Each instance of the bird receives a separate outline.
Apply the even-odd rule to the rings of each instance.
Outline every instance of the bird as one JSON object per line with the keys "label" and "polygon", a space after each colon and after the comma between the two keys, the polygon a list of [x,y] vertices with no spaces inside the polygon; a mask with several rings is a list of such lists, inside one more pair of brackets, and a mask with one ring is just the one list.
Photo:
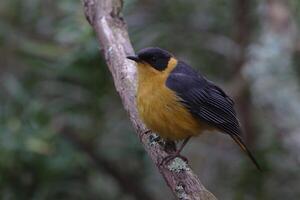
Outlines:
{"label": "bird", "polygon": [[257,169],[261,170],[260,166],[253,155],[243,141],[241,136],[242,132],[241,126],[234,108],[234,101],[221,88],[183,61],[178,59],[171,53],[158,47],[149,47],[138,51],[136,55],[127,56],[127,59],[134,61],[137,65],[137,89],[136,98],[138,114],[149,130],[153,131],[166,140],[175,141],[179,141],[183,140],[182,144],[170,158],[181,157],[180,153],[191,137],[200,135],[207,131],[218,131],[229,135],[249,157]]}

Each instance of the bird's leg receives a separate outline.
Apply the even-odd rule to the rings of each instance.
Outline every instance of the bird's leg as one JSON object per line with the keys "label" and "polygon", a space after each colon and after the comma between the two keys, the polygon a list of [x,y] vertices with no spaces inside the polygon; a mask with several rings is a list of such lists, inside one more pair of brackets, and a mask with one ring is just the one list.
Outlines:
{"label": "bird's leg", "polygon": [[166,164],[175,158],[178,157],[185,161],[186,162],[187,162],[187,158],[181,155],[180,154],[183,149],[191,137],[189,137],[185,139],[181,145],[179,149],[178,149],[173,153],[167,156],[162,160],[160,165],[162,165]]}
{"label": "bird's leg", "polygon": [[185,139],[180,147],[176,152],[176,154],[178,154],[179,155],[185,146],[188,142],[191,137],[189,137]]}

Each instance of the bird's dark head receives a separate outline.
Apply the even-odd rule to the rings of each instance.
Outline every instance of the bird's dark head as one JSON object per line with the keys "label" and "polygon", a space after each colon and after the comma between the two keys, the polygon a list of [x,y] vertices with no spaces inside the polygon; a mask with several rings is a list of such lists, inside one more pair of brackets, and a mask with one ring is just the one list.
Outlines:
{"label": "bird's dark head", "polygon": [[162,71],[166,69],[171,58],[173,57],[172,54],[165,50],[155,47],[148,47],[150,48],[146,48],[139,51],[136,56],[128,56],[127,58],[136,62],[139,64],[141,63],[145,63],[149,65],[153,68],[159,71]]}

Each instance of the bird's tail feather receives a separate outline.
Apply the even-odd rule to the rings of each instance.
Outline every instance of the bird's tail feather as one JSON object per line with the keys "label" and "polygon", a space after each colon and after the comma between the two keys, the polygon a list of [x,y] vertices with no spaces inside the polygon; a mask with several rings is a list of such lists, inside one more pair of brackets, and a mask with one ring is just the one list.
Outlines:
{"label": "bird's tail feather", "polygon": [[254,164],[258,170],[262,171],[261,167],[260,166],[253,155],[252,154],[245,144],[242,140],[240,136],[236,134],[230,134],[230,135],[232,138],[240,147],[249,157]]}

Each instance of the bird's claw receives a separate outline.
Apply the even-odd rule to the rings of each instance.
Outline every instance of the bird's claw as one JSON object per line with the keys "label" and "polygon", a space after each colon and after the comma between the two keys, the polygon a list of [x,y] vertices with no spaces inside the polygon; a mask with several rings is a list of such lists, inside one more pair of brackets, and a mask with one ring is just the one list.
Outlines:
{"label": "bird's claw", "polygon": [[139,138],[141,142],[142,140],[142,138],[146,135],[150,133],[152,131],[149,129],[147,130],[146,130],[139,134]]}
{"label": "bird's claw", "polygon": [[145,131],[141,134],[143,135],[146,135],[150,133],[152,131],[149,129]]}
{"label": "bird's claw", "polygon": [[172,154],[167,156],[161,160],[163,161],[160,162],[160,166],[164,166],[166,165],[172,160],[176,158],[181,158],[184,162],[188,163],[188,159],[185,157],[181,155],[176,152]]}

